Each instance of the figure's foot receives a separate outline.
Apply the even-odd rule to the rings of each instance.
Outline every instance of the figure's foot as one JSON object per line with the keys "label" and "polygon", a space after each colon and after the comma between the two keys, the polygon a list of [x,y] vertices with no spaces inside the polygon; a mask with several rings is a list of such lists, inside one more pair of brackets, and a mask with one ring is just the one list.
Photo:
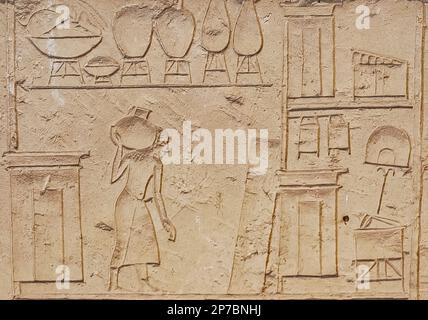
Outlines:
{"label": "figure's foot", "polygon": [[162,291],[158,288],[151,284],[149,280],[147,279],[141,279],[140,282],[140,288],[141,292],[148,293],[162,293]]}
{"label": "figure's foot", "polygon": [[109,289],[110,292],[117,292],[124,291],[124,289],[117,285],[113,286],[112,285]]}
{"label": "figure's foot", "polygon": [[108,287],[108,291],[117,291],[121,288],[116,284],[115,284],[109,283]]}

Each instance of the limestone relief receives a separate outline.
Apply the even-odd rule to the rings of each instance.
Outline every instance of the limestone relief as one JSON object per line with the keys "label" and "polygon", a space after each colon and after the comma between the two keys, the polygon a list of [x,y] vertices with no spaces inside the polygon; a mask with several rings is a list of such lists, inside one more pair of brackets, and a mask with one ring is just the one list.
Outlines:
{"label": "limestone relief", "polygon": [[243,297],[269,299],[312,298],[357,299],[428,299],[428,226],[427,179],[428,158],[426,64],[428,60],[427,25],[428,4],[418,0],[377,1],[349,0],[310,1],[296,0],[17,0],[0,2],[0,89],[2,98],[0,118],[0,224],[4,232],[0,237],[0,299],[94,298],[101,299],[189,298],[194,299],[239,299]]}

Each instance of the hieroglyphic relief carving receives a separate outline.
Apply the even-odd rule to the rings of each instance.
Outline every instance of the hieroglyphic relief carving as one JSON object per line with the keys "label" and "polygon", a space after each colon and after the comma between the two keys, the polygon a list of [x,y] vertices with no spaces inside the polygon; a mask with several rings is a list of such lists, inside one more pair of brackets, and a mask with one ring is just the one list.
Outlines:
{"label": "hieroglyphic relief carving", "polygon": [[277,247],[277,251],[269,254],[268,267],[272,261],[276,261],[277,269],[273,272],[276,276],[274,292],[284,292],[284,278],[315,277],[338,276],[337,239],[337,199],[338,191],[341,187],[338,181],[339,176],[348,172],[345,168],[335,170],[316,170],[284,171],[280,172],[280,184],[276,206],[279,213],[277,219],[279,233],[277,239],[278,243],[271,243],[271,247]]}
{"label": "hieroglyphic relief carving", "polygon": [[320,151],[320,126],[317,117],[302,117],[300,124],[299,132],[298,153],[299,160],[302,154],[316,154],[317,157],[319,157]]}
{"label": "hieroglyphic relief carving", "polygon": [[233,34],[233,47],[238,56],[237,63],[237,68],[235,82],[240,81],[240,76],[249,75],[254,75],[259,76],[261,82],[263,82],[258,56],[263,47],[263,34],[256,8],[254,0],[244,0],[234,27]]}
{"label": "hieroglyphic relief carving", "polygon": [[401,168],[408,169],[411,153],[411,141],[406,131],[392,126],[384,126],[376,129],[370,136],[366,148],[366,156],[365,163],[371,165],[377,166],[377,171],[382,173],[383,179],[377,205],[376,214],[366,214],[362,216],[359,228],[354,231],[355,253],[355,267],[362,272],[357,273],[357,290],[364,287],[363,282],[371,283],[373,282],[398,281],[400,290],[405,290],[405,270],[404,265],[405,261],[404,250],[404,233],[407,227],[402,225],[399,221],[382,215],[383,201],[386,187],[389,176],[395,176],[396,171]]}
{"label": "hieroglyphic relief carving", "polygon": [[353,50],[354,82],[354,98],[371,97],[402,97],[407,98],[408,92],[408,63],[403,60],[358,50]]}
{"label": "hieroglyphic relief carving", "polygon": [[[126,78],[130,77],[135,78],[147,78],[148,82],[151,83],[150,69],[148,61],[145,57],[151,45],[153,32],[152,12],[148,7],[134,5],[124,7],[115,14],[112,27],[114,39],[123,57],[121,76],[121,82]],[[132,34],[129,30],[133,30]]]}
{"label": "hieroglyphic relief carving", "polygon": [[334,56],[335,56],[334,33],[334,17],[329,15],[325,16],[321,15],[308,20],[305,16],[290,18],[287,22],[287,29],[288,73],[295,76],[290,77],[288,92],[289,98],[330,97],[334,96],[335,90],[335,77],[334,73],[335,67]]}
{"label": "hieroglyphic relief carving", "polygon": [[322,212],[323,203],[320,201],[298,201],[298,248],[297,275],[301,276],[305,276],[322,275],[322,227],[321,227],[323,219]]}
{"label": "hieroglyphic relief carving", "polygon": [[409,136],[406,131],[392,126],[384,126],[376,129],[371,135],[366,146],[366,154],[365,163],[381,166],[395,167],[408,168],[411,154],[411,144]]}
{"label": "hieroglyphic relief carving", "polygon": [[165,65],[164,83],[171,77],[176,78],[186,78],[189,83],[192,83],[191,69],[190,62],[184,58],[190,49],[192,44],[196,27],[195,19],[192,13],[184,7],[184,0],[179,0],[177,6],[166,9],[161,15],[156,18],[155,23],[155,31],[159,41],[167,57]]}
{"label": "hieroglyphic relief carving", "polygon": [[288,151],[299,159],[316,160],[309,155],[316,155],[318,159],[322,160],[345,159],[346,155],[351,155],[351,147],[352,139],[350,123],[343,113],[336,113],[316,114],[315,116],[301,115],[297,112],[288,116],[290,130],[295,133],[288,138],[294,143]]}
{"label": "hieroglyphic relief carving", "polygon": [[[302,155],[307,154],[314,154],[318,158],[333,159],[341,153],[351,155],[351,130],[350,123],[345,118],[344,114],[340,113],[329,113],[325,114],[318,114],[315,116],[304,116],[292,115],[288,116],[290,128],[299,133],[295,135],[295,140],[296,147],[289,151],[295,153],[298,159],[302,159]],[[309,159],[311,157],[303,157]]]}
{"label": "hieroglyphic relief carving", "polygon": [[390,174],[394,177],[396,168],[408,168],[411,154],[411,144],[409,136],[404,130],[389,126],[382,126],[384,127],[377,128],[371,135],[367,143],[366,150],[366,156],[365,163],[368,164],[378,166],[377,171],[382,173],[383,177],[376,214],[379,215],[381,211],[383,198],[388,178]]}
{"label": "hieroglyphic relief carving", "polygon": [[86,65],[85,64],[84,70],[89,74],[94,77],[94,84],[104,83],[108,83],[112,84],[111,76],[119,70],[120,66],[117,61],[110,57],[105,57],[100,56],[90,59]]}
{"label": "hieroglyphic relief carving", "polygon": [[168,217],[162,195],[162,181],[163,167],[160,157],[160,130],[148,121],[150,111],[142,108],[134,108],[130,110],[130,115],[120,120],[111,127],[111,138],[117,149],[113,163],[111,183],[114,183],[124,176],[126,180],[126,185],[115,203],[115,245],[110,266],[109,290],[116,290],[120,288],[119,281],[119,275],[122,268],[127,267],[134,267],[138,275],[138,279],[141,283],[141,290],[156,290],[149,281],[148,265],[160,265],[160,257],[157,237],[148,203],[154,202],[156,210],[159,215],[164,228],[169,232],[169,241],[175,241],[176,233],[175,228]]}
{"label": "hieroglyphic relief carving", "polygon": [[[63,263],[61,223],[66,216],[67,186],[54,180],[68,181],[67,161],[49,167],[49,174],[43,166],[12,168],[22,185],[34,179],[37,185],[28,192],[34,218],[34,281],[17,281],[18,287],[31,289],[16,297],[76,297],[124,297],[141,298],[166,294],[222,298],[235,293],[266,298],[323,297],[346,298],[361,297],[414,298],[420,286],[416,280],[424,268],[416,269],[419,254],[418,220],[425,213],[418,208],[422,191],[420,175],[424,92],[423,62],[426,49],[421,5],[399,0],[391,4],[384,0],[368,5],[378,9],[371,30],[357,31],[352,20],[357,2],[345,1],[344,7],[334,6],[342,1],[285,0],[276,2],[260,0],[218,0],[186,1],[184,10],[176,0],[142,0],[131,6],[129,1],[102,2],[74,0],[83,10],[109,23],[101,28],[102,42],[77,58],[54,57],[38,52],[28,39],[28,20],[37,27],[34,13],[43,10],[54,12],[57,5],[74,3],[66,0],[39,1],[19,0],[18,27],[14,30],[15,16],[9,17],[7,76],[9,97],[9,112],[9,150],[22,146],[22,150],[47,148],[44,142],[62,149],[88,148],[95,152],[82,173],[83,250],[87,252],[80,260],[85,281],[77,279],[72,291],[56,292],[51,266]],[[276,178],[256,179],[250,176],[242,180],[232,173],[223,179],[243,188],[230,195],[224,189],[224,182],[212,183],[213,196],[191,195],[191,177],[202,172],[217,178],[217,167],[192,171],[180,184],[180,202],[189,199],[189,216],[184,207],[179,219],[170,215],[179,232],[179,241],[170,243],[158,224],[158,216],[145,228],[137,221],[129,234],[145,230],[147,238],[129,237],[131,243],[147,242],[116,250],[124,259],[110,266],[116,231],[129,229],[114,224],[114,212],[136,210],[135,220],[146,220],[155,202],[126,198],[121,183],[129,185],[134,169],[154,161],[151,156],[139,152],[139,143],[151,135],[132,134],[131,143],[113,163],[126,167],[111,186],[109,178],[113,149],[122,144],[114,131],[112,145],[106,130],[111,120],[132,117],[146,119],[147,110],[134,110],[126,117],[126,106],[137,102],[153,110],[153,122],[171,125],[188,117],[209,127],[266,126],[272,134],[272,157],[279,161],[269,168],[269,173]],[[180,166],[166,168],[163,194],[169,214],[175,211],[174,185],[168,175],[175,176]],[[176,33],[163,30],[160,38],[151,25],[173,16],[182,16],[188,29],[176,27]],[[379,292],[359,288],[354,269],[367,265],[372,286],[378,286]],[[107,291],[107,285],[128,290],[129,273],[138,274],[137,293]],[[243,39],[255,48],[262,44],[258,54],[241,56],[234,45]],[[180,58],[170,57],[164,48],[188,46],[188,51]],[[259,296],[264,275],[275,282],[275,289]],[[69,48],[56,33],[51,38],[67,55],[81,49]],[[265,256],[277,260],[278,268],[265,268]],[[404,7],[405,13],[399,23],[387,22]],[[222,32],[211,42],[212,25]],[[151,179],[149,184],[140,174],[141,184],[153,191]],[[251,29],[243,22],[243,16],[252,18]],[[150,252],[141,254],[136,248],[146,248],[151,243]],[[220,255],[212,254],[213,247],[225,249]],[[213,228],[225,237],[213,238]],[[244,36],[236,32],[240,20]],[[50,142],[44,137],[45,133],[55,135]],[[280,222],[273,227],[270,235],[270,220]],[[33,171],[42,172],[43,176],[32,177]],[[174,61],[165,68],[165,57]],[[361,221],[354,220],[358,214],[365,214]],[[395,29],[397,24],[403,28],[403,35]],[[193,273],[195,280],[186,278],[186,273]],[[87,10],[86,1],[97,9]],[[17,79],[13,73],[17,58]],[[187,60],[180,67],[175,60]],[[207,216],[215,222],[207,225]],[[216,257],[207,263],[207,255]],[[261,74],[269,83],[262,84]],[[230,113],[230,107],[240,111]]]}
{"label": "hieroglyphic relief carving", "polygon": [[328,134],[328,153],[330,154],[333,150],[337,150],[346,151],[351,155],[351,141],[350,126],[349,122],[346,122],[342,115],[329,115]]}
{"label": "hieroglyphic relief carving", "polygon": [[[60,28],[64,22],[53,6],[46,9],[35,12],[30,18],[27,28],[31,35],[29,39],[34,46],[44,54],[50,57],[61,59],[77,58],[86,54],[95,48],[102,41],[102,33],[101,29],[97,28],[89,21],[89,17],[85,15],[75,16],[70,15],[70,28]],[[55,48],[49,47],[49,42],[55,41]],[[75,45],[79,42],[79,46]]]}
{"label": "hieroglyphic relief carving", "polygon": [[208,53],[204,71],[203,83],[205,82],[207,75],[214,73],[225,73],[227,77],[228,82],[230,82],[230,77],[224,50],[225,51],[229,44],[231,31],[229,14],[227,9],[225,0],[210,0],[206,11],[202,29],[202,45]]}
{"label": "hieroglyphic relief carving", "polygon": [[[313,286],[315,291],[325,293],[338,288],[330,283],[341,283],[335,280],[322,281],[310,280],[309,274],[319,274],[319,266],[316,262],[322,247],[317,237],[320,218],[323,213],[323,201],[315,197],[291,201],[290,191],[284,187],[281,179],[296,172],[303,176],[308,167],[316,168],[311,178],[317,183],[324,184],[317,171],[321,164],[348,166],[350,175],[355,175],[354,170],[366,170],[372,175],[370,179],[376,182],[377,172],[382,174],[383,180],[380,184],[381,192],[369,192],[375,199],[371,216],[366,214],[359,228],[349,230],[359,240],[353,240],[342,234],[341,246],[354,246],[354,253],[358,251],[357,255],[349,269],[354,275],[359,266],[368,265],[368,276],[372,276],[372,283],[381,283],[377,290],[358,289],[358,294],[374,296],[383,290],[390,291],[392,295],[401,296],[400,291],[406,296],[409,282],[414,294],[416,286],[409,271],[415,272],[415,256],[409,262],[405,247],[409,247],[409,229],[399,206],[390,204],[390,183],[396,183],[400,172],[405,181],[413,171],[412,157],[416,151],[412,149],[416,138],[408,134],[414,128],[398,129],[392,125],[387,112],[389,106],[412,109],[413,90],[420,90],[417,83],[413,88],[409,81],[413,57],[416,66],[420,67],[418,57],[409,56],[404,59],[391,58],[386,55],[358,51],[358,54],[367,54],[373,57],[368,65],[371,69],[369,76],[382,73],[386,78],[379,83],[375,93],[355,93],[357,87],[355,73],[350,73],[349,80],[353,81],[354,87],[347,85],[343,92],[338,91],[336,68],[337,64],[336,47],[336,12],[331,1],[312,5],[313,1],[282,1],[286,17],[284,37],[283,102],[283,170],[278,175],[281,182],[273,215],[273,222],[265,281],[265,292],[300,292],[304,286]],[[378,130],[385,133],[385,138],[380,138],[383,134],[361,140],[350,133],[352,129],[361,130],[353,122],[362,114],[352,113],[353,108],[360,110],[385,109],[376,114],[381,125],[371,125]],[[321,20],[333,39],[323,47],[325,52],[320,54],[319,30],[315,27]],[[329,70],[334,70],[325,82],[320,78],[321,68],[314,62],[330,55]],[[348,225],[351,218],[343,207],[338,207],[337,215],[344,218],[331,225]],[[352,187],[337,194],[336,200],[343,201],[345,208],[349,206],[349,193]],[[352,70],[357,56],[354,49],[345,66]],[[302,188],[313,189],[315,194],[320,195],[313,186],[302,178]],[[301,145],[311,146],[306,150],[318,157],[301,154]],[[322,93],[323,84],[331,85],[332,95]],[[314,63],[304,64],[306,48],[311,50],[311,55],[306,60]],[[368,233],[372,240],[371,244],[366,246],[363,239]],[[398,287],[392,288],[387,285],[388,280],[396,280]],[[318,150],[317,143],[323,147],[326,141],[326,152]],[[289,274],[285,278],[283,266],[288,265]],[[346,254],[338,249],[338,261]],[[302,139],[302,123],[304,133],[309,132],[308,137]],[[364,164],[371,164],[377,167],[374,171]],[[385,224],[380,227],[375,226],[378,220]],[[386,212],[393,214],[393,218],[385,217]],[[302,260],[311,261],[309,265],[303,265]],[[357,286],[361,273],[354,279]],[[417,208],[411,208],[413,217]],[[418,250],[412,242],[412,250]],[[311,36],[312,41],[303,40]],[[295,164],[296,155],[300,163]],[[374,129],[368,127],[368,134]],[[369,253],[371,245],[375,249]],[[368,124],[373,120],[365,119]],[[296,26],[296,20],[302,24]],[[389,180],[395,174],[395,180]],[[298,249],[301,243],[303,250]],[[290,232],[290,228],[298,230]]]}
{"label": "hieroglyphic relief carving", "polygon": [[[52,78],[78,78],[82,85],[84,81],[81,67],[78,58],[82,57],[99,45],[103,38],[102,34],[103,26],[101,19],[97,17],[97,13],[90,12],[75,5],[70,10],[69,16],[66,20],[62,19],[61,14],[56,10],[59,5],[53,5],[49,7],[35,12],[30,17],[27,25],[27,29],[30,34],[29,40],[40,52],[52,59],[51,66],[50,75],[48,84],[51,84]],[[63,27],[66,22],[68,27]]]}
{"label": "hieroglyphic relief carving", "polygon": [[[36,35],[28,38],[42,53],[50,58],[49,63],[50,74],[46,85],[30,85],[31,89],[73,89],[82,88],[91,89],[114,88],[212,87],[267,87],[273,84],[263,84],[261,80],[261,72],[256,53],[261,50],[263,39],[260,22],[252,19],[258,18],[254,3],[246,4],[247,0],[242,5],[234,34],[238,43],[234,48],[238,56],[237,75],[235,83],[231,84],[228,64],[225,53],[230,41],[231,30],[228,9],[224,1],[212,1],[208,4],[202,24],[201,45],[208,52],[201,84],[193,84],[191,62],[186,59],[194,41],[196,26],[196,19],[192,12],[186,8],[181,0],[170,5],[164,4],[158,11],[147,5],[128,5],[121,8],[115,13],[111,23],[111,31],[118,50],[122,56],[122,62],[120,68],[120,84],[114,84],[110,76],[116,72],[99,76],[88,73],[87,64],[82,63],[83,58],[96,48],[105,37],[109,37],[107,25],[95,10],[80,0],[71,9],[71,30],[64,31],[56,9],[61,6],[68,6],[68,2],[64,0],[64,5],[58,0],[55,4],[34,12],[22,22],[29,31],[33,30]],[[153,34],[154,32],[166,57],[162,83],[152,84],[151,68],[146,57],[152,45]],[[249,47],[245,43],[247,37],[238,36],[255,29],[246,23],[255,21],[261,42],[251,41]],[[53,30],[61,35],[39,35],[46,23],[42,21],[45,17],[53,26]],[[219,75],[224,74],[225,78],[210,84],[205,84],[208,75]],[[95,79],[95,85],[86,82],[84,71]],[[115,54],[100,55],[98,59],[114,59]],[[116,63],[102,66],[107,71],[106,67],[111,70],[116,69]],[[83,46],[74,46],[73,42],[80,38],[83,42]],[[250,74],[248,81],[237,81],[242,76]],[[136,32],[128,33],[129,28],[136,28]],[[49,43],[55,43],[54,49],[48,47]],[[255,79],[251,75],[258,75]],[[79,19],[83,21],[81,26]],[[252,50],[246,50],[252,46]],[[89,59],[97,59],[97,56]]]}
{"label": "hieroglyphic relief carving", "polygon": [[[384,282],[397,281],[401,290],[405,291],[404,260],[404,232],[406,227],[400,226],[398,221],[378,216],[372,216],[369,222],[360,228],[354,231],[355,253],[355,258],[356,270],[361,270],[357,277],[357,284],[356,289],[359,290],[362,286],[362,282]],[[373,220],[380,222],[377,227],[371,225]],[[366,268],[362,270],[361,265]],[[366,215],[365,220],[368,220]]]}
{"label": "hieroglyphic relief carving", "polygon": [[80,184],[79,169],[80,159],[89,154],[73,152],[63,153],[9,153],[5,154],[11,181],[11,200],[13,227],[13,278],[18,287],[20,283],[43,282],[55,282],[57,278],[56,268],[60,265],[67,265],[70,269],[70,281],[83,281],[83,268],[81,236],[82,238],[80,211]]}

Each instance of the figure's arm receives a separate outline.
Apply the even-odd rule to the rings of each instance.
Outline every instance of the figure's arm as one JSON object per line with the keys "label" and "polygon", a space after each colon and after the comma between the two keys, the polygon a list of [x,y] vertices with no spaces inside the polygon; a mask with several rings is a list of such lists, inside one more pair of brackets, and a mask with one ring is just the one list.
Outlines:
{"label": "figure's arm", "polygon": [[114,159],[112,168],[111,183],[115,183],[122,176],[125,171],[127,167],[127,161],[123,162],[122,163],[123,151],[123,146],[120,140],[120,136],[119,135],[116,131],[114,126],[112,126],[111,131],[111,138],[113,142],[117,147],[116,153]]}
{"label": "figure's arm", "polygon": [[156,158],[156,164],[154,170],[153,178],[154,182],[154,201],[163,226],[166,231],[170,233],[169,240],[171,241],[175,241],[176,235],[176,230],[170,219],[168,218],[162,194],[162,186],[163,166],[160,160]]}

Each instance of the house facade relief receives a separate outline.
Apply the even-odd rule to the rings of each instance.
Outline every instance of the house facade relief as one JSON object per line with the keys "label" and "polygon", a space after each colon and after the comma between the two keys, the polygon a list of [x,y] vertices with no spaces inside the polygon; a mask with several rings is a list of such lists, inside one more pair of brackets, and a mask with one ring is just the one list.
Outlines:
{"label": "house facade relief", "polygon": [[0,226],[0,299],[98,298],[103,299],[188,298],[227,299],[254,298],[269,299],[312,298],[356,299],[363,298],[428,299],[428,161],[427,107],[428,3],[420,0],[377,1],[227,0],[17,0],[0,2],[0,124]]}

